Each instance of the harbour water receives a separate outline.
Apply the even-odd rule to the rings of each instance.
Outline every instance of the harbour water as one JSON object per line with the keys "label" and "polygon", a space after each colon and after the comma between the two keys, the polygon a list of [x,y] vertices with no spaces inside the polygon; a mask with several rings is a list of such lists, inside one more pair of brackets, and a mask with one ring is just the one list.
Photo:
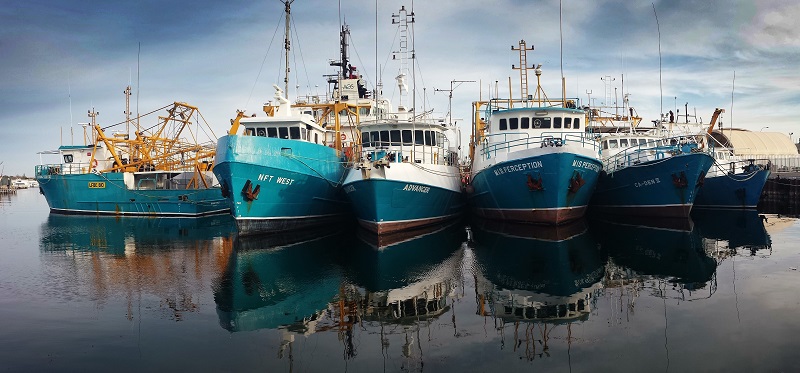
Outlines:
{"label": "harbour water", "polygon": [[588,372],[697,371],[800,371],[796,350],[800,347],[800,256],[798,219],[769,214],[730,212],[693,213],[692,221],[612,221],[589,219],[555,229],[532,228],[486,221],[461,222],[407,236],[376,238],[352,225],[279,236],[236,237],[234,223],[228,215],[195,219],[102,218],[52,215],[37,189],[0,196],[0,371],[217,371],[350,372],[441,371],[486,372],[531,370]]}

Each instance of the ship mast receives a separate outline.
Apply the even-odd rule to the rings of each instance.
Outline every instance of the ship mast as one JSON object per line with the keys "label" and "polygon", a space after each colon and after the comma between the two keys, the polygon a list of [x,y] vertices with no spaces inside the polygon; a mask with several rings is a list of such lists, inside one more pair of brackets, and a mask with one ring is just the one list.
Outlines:
{"label": "ship mast", "polygon": [[[400,43],[399,41],[400,51],[394,51],[393,59],[397,59],[399,54],[400,64],[400,68],[396,79],[400,93],[400,97],[398,105],[398,111],[405,113],[406,109],[403,104],[403,94],[409,90],[406,82],[408,67],[408,41],[409,23],[414,23],[414,16],[413,9],[410,15],[405,8],[405,6],[402,6],[398,13],[392,15],[392,24],[398,24],[400,37]],[[414,60],[414,52],[412,49],[411,54],[411,59]]]}
{"label": "ship mast", "polygon": [[125,116],[126,130],[125,134],[126,138],[129,136],[130,132],[129,128],[130,126],[130,105],[131,87],[132,86],[128,85],[123,93],[125,94],[126,107],[125,112]]}
{"label": "ship mast", "polygon": [[290,70],[289,63],[289,55],[291,47],[290,40],[290,15],[291,11],[290,7],[294,0],[284,0],[285,10],[285,40],[284,44],[285,52],[285,75],[284,79],[285,87],[284,91],[285,95],[288,99],[289,93],[289,78],[288,78]]}

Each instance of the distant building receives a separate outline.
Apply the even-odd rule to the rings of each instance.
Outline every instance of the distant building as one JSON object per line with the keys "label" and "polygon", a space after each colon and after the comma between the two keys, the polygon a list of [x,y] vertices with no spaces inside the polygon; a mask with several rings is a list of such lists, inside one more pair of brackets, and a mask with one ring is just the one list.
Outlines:
{"label": "distant building", "polygon": [[715,130],[712,133],[712,137],[721,145],[733,149],[736,155],[746,159],[769,159],[774,166],[773,170],[778,172],[785,171],[800,171],[800,146],[794,143],[788,135],[777,132],[756,132],[748,130],[735,129]]}

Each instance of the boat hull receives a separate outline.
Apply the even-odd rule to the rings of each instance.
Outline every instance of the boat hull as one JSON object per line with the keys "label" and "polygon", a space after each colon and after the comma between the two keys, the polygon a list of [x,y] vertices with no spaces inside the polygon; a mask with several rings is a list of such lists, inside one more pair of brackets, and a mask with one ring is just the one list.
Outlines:
{"label": "boat hull", "polygon": [[221,194],[220,188],[188,189],[129,189],[124,182],[125,173],[49,174],[44,166],[37,171],[37,180],[41,192],[45,197],[52,213],[67,214],[134,216],[153,216],[192,217],[228,213],[228,206]]}
{"label": "boat hull", "polygon": [[674,156],[659,160],[650,161],[620,169],[611,173],[601,172],[597,187],[592,198],[591,207],[599,212],[619,215],[685,218],[689,216],[703,178],[713,162],[713,158],[706,153],[691,153]]}
{"label": "boat hull", "polygon": [[459,179],[458,169],[453,166],[438,166],[426,165],[429,169],[407,163],[394,163],[388,168],[384,167],[370,170],[369,175],[363,170],[355,168],[349,171],[344,188],[359,224],[366,229],[378,234],[391,233],[440,223],[461,216],[464,204]]}
{"label": "boat hull", "polygon": [[350,212],[341,189],[345,168],[336,150],[323,145],[301,141],[254,136],[228,135],[219,139],[217,149],[214,171],[224,190],[230,210],[236,221],[239,234],[275,233],[312,227],[338,220]]}
{"label": "boat hull", "polygon": [[770,174],[770,170],[760,169],[755,171],[731,175],[726,174],[713,177],[706,177],[701,188],[698,190],[694,205],[695,208],[730,209],[756,209],[760,199],[763,188]]}
{"label": "boat hull", "polygon": [[[599,160],[583,155],[570,152],[552,152],[545,154],[538,154],[512,159],[489,166],[473,174],[469,199],[472,208],[477,216],[492,219],[539,224],[557,225],[581,218],[585,213],[596,184],[601,164]],[[580,183],[577,187],[572,183]]]}

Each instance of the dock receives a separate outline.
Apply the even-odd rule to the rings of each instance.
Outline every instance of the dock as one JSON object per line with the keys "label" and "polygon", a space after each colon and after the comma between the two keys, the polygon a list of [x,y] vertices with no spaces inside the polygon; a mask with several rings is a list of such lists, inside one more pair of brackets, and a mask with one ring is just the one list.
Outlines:
{"label": "dock", "polygon": [[781,172],[772,174],[767,181],[763,189],[758,207],[759,211],[782,214],[793,215],[800,215],[800,172]]}
{"label": "dock", "polygon": [[0,187],[0,194],[16,194],[17,190],[16,188]]}

